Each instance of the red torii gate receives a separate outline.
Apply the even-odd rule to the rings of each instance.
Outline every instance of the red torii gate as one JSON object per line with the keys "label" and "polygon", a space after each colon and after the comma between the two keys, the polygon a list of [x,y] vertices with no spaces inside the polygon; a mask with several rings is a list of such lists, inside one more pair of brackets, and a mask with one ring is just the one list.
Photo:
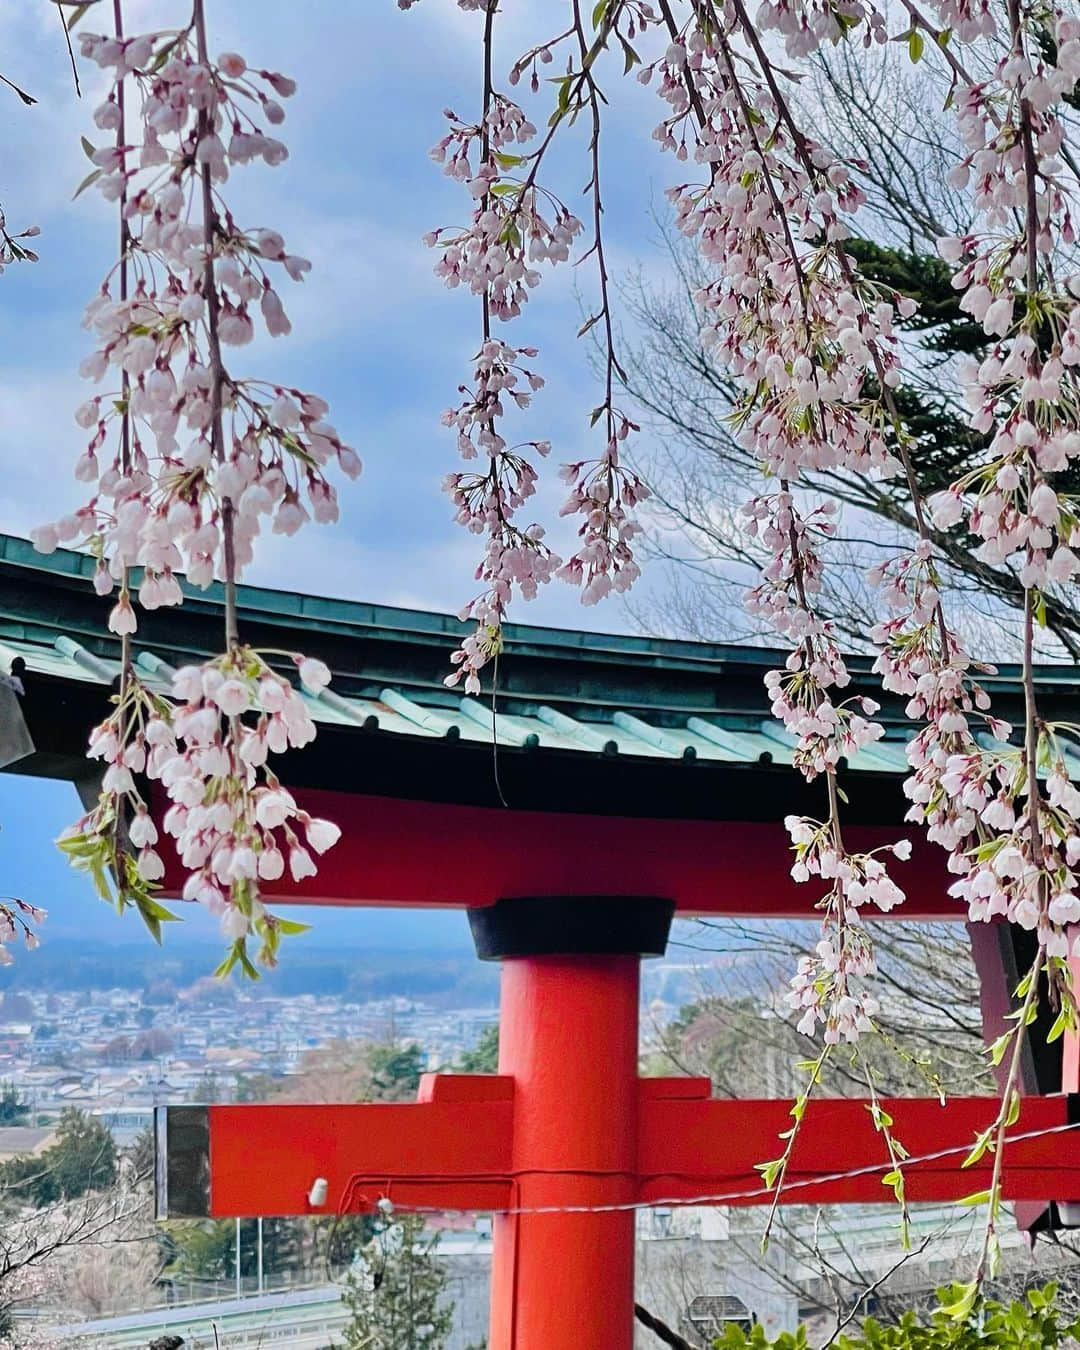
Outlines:
{"label": "red torii gate", "polygon": [[[158,1113],[158,1203],[161,1216],[268,1216],[373,1212],[384,1199],[403,1209],[494,1211],[490,1350],[629,1350],[633,1343],[635,1207],[651,1204],[762,1204],[771,1200],[754,1165],[777,1154],[779,1134],[791,1125],[787,1100],[712,1100],[709,1079],[638,1077],[639,958],[662,953],[673,905],[656,899],[605,896],[508,899],[469,913],[480,956],[502,960],[498,1075],[425,1075],[416,1104],[302,1105],[225,1105],[161,1108]],[[888,1197],[881,1180],[892,1164],[865,1102],[851,1099],[812,1100],[793,1153],[781,1199],[785,1203],[879,1202]],[[972,1140],[996,1118],[996,1098],[884,1100],[913,1159],[902,1167],[909,1201],[956,1201],[989,1186],[992,1158],[960,1170]],[[1080,1095],[1026,1096],[1005,1157],[1004,1196],[1044,1215],[1049,1197],[1080,1194]]]}
{"label": "red torii gate", "polygon": [[[298,1215],[373,1211],[384,1198],[402,1209],[495,1211],[489,1350],[629,1350],[633,1343],[635,1205],[767,1202],[755,1164],[776,1154],[779,1133],[790,1125],[788,1101],[712,1099],[709,1079],[638,1077],[638,955],[622,949],[638,946],[651,955],[662,945],[671,906],[650,900],[578,898],[546,902],[519,898],[473,914],[481,954],[503,957],[498,1075],[426,1075],[416,1103],[322,1106],[218,1105],[159,1109],[159,1213],[168,1216]],[[784,1203],[881,1202],[882,1177],[892,1164],[865,1102],[843,1098],[812,1101],[789,1164]],[[959,1170],[975,1134],[994,1121],[995,1098],[885,1100],[913,1160],[903,1166],[910,1201],[950,1201],[989,1186],[991,1159]],[[1080,1118],[1080,1096],[1025,1097],[1006,1157],[1003,1192],[1010,1201],[1080,1193],[1080,1138],[1063,1132]]]}
{"label": "red torii gate", "polygon": [[[335,671],[334,691],[312,707],[323,723],[316,745],[285,761],[281,774],[312,813],[338,820],[346,834],[312,881],[269,894],[270,902],[451,906],[467,908],[479,956],[502,961],[499,1074],[425,1078],[415,1105],[171,1107],[159,1112],[158,1207],[163,1217],[291,1215],[373,1209],[383,1197],[402,1207],[495,1211],[490,1350],[629,1350],[633,1336],[634,1205],[764,1201],[755,1163],[776,1154],[789,1103],[712,1101],[707,1080],[638,1078],[639,959],[663,953],[673,913],[808,917],[809,889],[791,884],[783,814],[820,812],[819,795],[783,764],[791,748],[764,715],[760,676],[776,659],[767,651],[512,628],[500,666],[497,779],[493,769],[491,710],[443,690],[441,681],[452,620],[243,588],[240,625],[252,645],[320,654]],[[100,629],[100,605],[88,591],[89,560],[61,552],[43,560],[18,541],[0,539],[0,659],[22,694],[0,681],[0,763],[15,771],[85,779],[82,747],[116,671],[116,643]],[[1078,1047],[1045,1046],[1037,1033],[1025,1072],[1026,1099],[1006,1157],[1005,1191],[1031,1229],[1061,1222],[1056,1204],[1080,1196]],[[878,1201],[889,1159],[864,1102],[823,1099],[812,1103],[788,1172],[786,1201]],[[995,1100],[886,1102],[914,1159],[903,1168],[911,1200],[951,1200],[986,1187],[990,1160],[959,1170],[970,1140],[996,1116]],[[875,746],[842,772],[853,845],[870,848],[901,833],[903,752],[897,738]],[[181,610],[146,615],[139,661],[148,679],[214,648],[221,622],[217,596],[193,595]],[[998,1032],[1027,939],[1002,926],[976,934],[988,1034]],[[940,853],[918,841],[903,871],[907,918],[955,917]],[[1044,699],[1055,717],[1075,716],[1080,689],[1059,671],[1046,673]],[[1003,716],[1020,694],[1015,670],[996,681]],[[885,706],[885,721],[902,737],[903,711]],[[869,672],[855,661],[857,688],[873,688]],[[181,884],[173,860],[164,893]]]}

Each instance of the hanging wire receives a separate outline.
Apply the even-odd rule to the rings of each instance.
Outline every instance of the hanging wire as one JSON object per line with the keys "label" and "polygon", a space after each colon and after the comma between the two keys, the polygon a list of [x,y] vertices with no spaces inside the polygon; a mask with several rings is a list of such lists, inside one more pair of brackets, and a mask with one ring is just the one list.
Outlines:
{"label": "hanging wire", "polygon": [[[769,1187],[759,1186],[752,1189],[654,1198],[646,1201],[597,1204],[528,1206],[517,1204],[506,1208],[484,1209],[485,1213],[501,1216],[552,1214],[629,1212],[657,1207],[731,1204],[739,1201],[769,1198],[774,1193]],[[452,1177],[419,1174],[400,1180],[400,1184],[442,1184],[454,1186],[464,1183],[504,1183],[515,1186],[525,1177],[545,1175],[586,1177],[605,1179],[632,1177],[636,1180],[692,1179],[692,1175],[666,1172],[644,1176],[626,1171],[564,1168],[560,1169],[524,1169],[506,1174],[463,1174]],[[385,1215],[397,1208],[413,1213],[460,1214],[471,1212],[451,1206],[396,1204],[391,1196],[395,1182],[388,1177],[374,1202],[357,1188],[372,1177],[354,1172],[345,1185],[335,1216],[339,1222],[354,1205],[376,1208]],[[808,1190],[838,1181],[882,1173],[892,1168],[892,1162],[885,1160],[857,1167],[785,1182],[783,1194]],[[904,1171],[919,1165],[970,1152],[973,1143],[968,1139],[963,1143],[906,1158],[901,1165]],[[1062,1124],[1005,1136],[1002,1147],[1064,1133],[1080,1128],[1080,1122]]]}

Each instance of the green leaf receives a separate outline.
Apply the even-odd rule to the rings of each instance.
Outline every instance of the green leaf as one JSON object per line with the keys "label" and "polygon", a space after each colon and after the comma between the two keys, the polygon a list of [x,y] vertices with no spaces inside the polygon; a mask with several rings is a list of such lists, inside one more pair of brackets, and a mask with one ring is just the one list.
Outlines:
{"label": "green leaf", "polygon": [[215,969],[213,973],[214,977],[219,978],[224,978],[229,974],[235,965],[238,959],[238,951],[239,943],[234,943],[225,957],[222,961]]}
{"label": "green leaf", "polygon": [[766,1163],[755,1164],[755,1169],[761,1173],[763,1185],[768,1189],[772,1189],[775,1185],[783,1167],[783,1159],[775,1159]]}
{"label": "green leaf", "polygon": [[161,923],[155,917],[142,912],[141,906],[139,906],[141,916],[147,930],[158,946],[162,945]]}
{"label": "green leaf", "polygon": [[941,1306],[940,1312],[948,1318],[958,1321],[965,1320],[970,1316],[978,1296],[978,1284],[973,1281],[966,1285],[954,1285],[949,1293],[954,1296],[954,1302]]}
{"label": "green leaf", "polygon": [[106,875],[104,864],[101,857],[89,860],[88,869],[99,897],[108,903],[113,903],[113,894]]}
{"label": "green leaf", "polygon": [[67,21],[66,27],[68,32],[71,33],[97,0],[83,0],[83,2],[76,7]]}
{"label": "green leaf", "polygon": [[989,1048],[987,1053],[993,1066],[999,1066],[1003,1059],[1014,1034],[1011,1030],[999,1035]]}
{"label": "green leaf", "polygon": [[96,152],[96,148],[88,139],[85,135],[80,138],[82,147],[87,158],[92,161],[93,157]]}
{"label": "green leaf", "polygon": [[246,948],[246,944],[242,940],[238,945],[239,947],[238,958],[244,973],[250,980],[257,981],[260,977],[260,973],[251,961]]}
{"label": "green leaf", "polygon": [[973,1193],[959,1199],[955,1202],[961,1206],[974,1207],[985,1203],[989,1201],[991,1193],[989,1189]]}
{"label": "green leaf", "polygon": [[311,930],[311,925],[306,923],[292,920],[288,920],[278,917],[275,921],[275,926],[278,932],[284,935],[298,935]]}
{"label": "green leaf", "polygon": [[994,1130],[993,1125],[979,1134],[973,1147],[961,1164],[962,1169],[968,1168],[980,1160],[991,1147],[991,1143]]}
{"label": "green leaf", "polygon": [[74,858],[90,856],[98,851],[98,845],[89,840],[85,834],[80,834],[59,838],[55,841],[57,849]]}
{"label": "green leaf", "polygon": [[180,41],[178,37],[167,43],[159,50],[149,68],[151,73],[158,71],[163,67]]}
{"label": "green leaf", "polygon": [[592,12],[592,25],[594,29],[598,28],[608,6],[609,0],[598,0]]}
{"label": "green leaf", "polygon": [[925,44],[922,34],[917,29],[912,29],[908,39],[908,50],[910,59],[914,63],[918,63],[923,54]]}
{"label": "green leaf", "polygon": [[139,908],[144,918],[150,918],[159,923],[166,922],[182,922],[180,916],[172,912],[149,896],[142,896],[138,902]]}
{"label": "green leaf", "polygon": [[102,175],[102,168],[95,168],[92,172],[85,177],[81,182],[73,195],[72,200],[76,199]]}

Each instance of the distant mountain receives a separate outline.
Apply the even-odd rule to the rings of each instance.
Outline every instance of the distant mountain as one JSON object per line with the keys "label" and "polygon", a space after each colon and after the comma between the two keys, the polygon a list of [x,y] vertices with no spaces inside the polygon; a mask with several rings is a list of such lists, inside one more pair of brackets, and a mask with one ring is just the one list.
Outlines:
{"label": "distant mountain", "polygon": [[[307,945],[304,938],[293,939],[278,968],[264,973],[256,985],[232,976],[227,984],[239,993],[283,995],[315,994],[332,995],[358,1002],[401,996],[445,1008],[493,1006],[498,998],[498,967],[477,960],[471,950],[440,952],[373,946],[369,948]],[[208,943],[169,944],[159,950],[152,942],[100,945],[60,938],[21,958],[15,965],[0,969],[0,992],[25,992],[33,995],[55,991],[115,988],[154,991],[156,1002],[209,976],[217,962],[219,951]]]}
{"label": "distant mountain", "polygon": [[[382,949],[466,953],[473,951],[467,916],[461,912],[387,908],[288,906],[281,910],[286,917],[310,924],[311,933],[286,943],[284,948],[317,945],[360,951]],[[93,893],[46,897],[41,901],[50,912],[40,931],[43,949],[62,941],[109,947],[146,945],[151,952],[159,951],[133,911],[119,916]],[[205,953],[224,944],[215,918],[199,906],[180,902],[170,905],[181,921],[165,927],[163,946],[167,950],[195,948]]]}
{"label": "distant mountain", "polygon": [[[0,894],[17,895],[48,910],[49,916],[41,931],[43,947],[67,938],[94,946],[136,943],[144,935],[136,915],[117,916],[96,895],[87,880],[70,869],[54,842],[63,828],[79,817],[81,808],[73,787],[66,783],[0,774]],[[310,907],[302,915],[314,928],[313,938],[321,943],[368,949],[373,945],[384,948],[472,952],[467,918],[459,912],[394,909],[375,910]],[[184,921],[169,928],[167,948],[220,942],[213,918],[192,904],[177,907]]]}

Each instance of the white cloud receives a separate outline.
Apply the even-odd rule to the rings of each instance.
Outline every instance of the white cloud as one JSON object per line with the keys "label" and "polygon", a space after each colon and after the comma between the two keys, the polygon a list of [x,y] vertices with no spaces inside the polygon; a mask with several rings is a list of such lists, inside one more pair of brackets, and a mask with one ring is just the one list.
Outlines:
{"label": "white cloud", "polygon": [[[479,15],[462,13],[451,0],[428,0],[404,15],[387,0],[342,5],[316,0],[300,6],[280,0],[220,0],[210,6],[215,45],[285,69],[300,80],[284,131],[294,154],[277,170],[239,169],[227,188],[241,221],[280,227],[292,249],[313,259],[313,269],[304,285],[280,284],[295,331],[286,341],[261,340],[237,356],[236,371],[313,389],[331,399],[334,421],[367,461],[363,480],[343,486],[343,523],[333,536],[334,568],[326,569],[328,534],[311,528],[290,541],[266,538],[254,580],[375,600],[455,608],[472,593],[478,541],[457,528],[437,483],[455,461],[452,439],[437,421],[468,371],[477,340],[476,299],[441,287],[420,237],[428,229],[464,214],[462,194],[426,157],[448,102],[466,113],[477,95]],[[65,47],[50,5],[0,0],[0,37],[12,75],[30,82],[42,101],[34,109],[8,108],[5,187],[13,219],[40,220],[42,261],[36,268],[10,269],[0,281],[0,451],[7,465],[0,497],[0,529],[19,533],[82,500],[69,468],[82,443],[71,414],[86,392],[75,371],[89,341],[78,325],[83,305],[110,264],[115,226],[110,211],[91,190],[73,204],[70,195],[86,168],[78,134],[96,135],[90,117],[102,85],[100,72],[84,70],[85,97],[75,99]],[[518,341],[541,347],[538,366],[549,382],[521,423],[523,436],[551,437],[555,463],[596,453],[586,420],[596,396],[585,344],[573,338],[579,320],[575,284],[590,290],[585,275],[564,267],[547,275],[514,332]],[[636,260],[651,229],[647,203],[668,170],[659,158],[640,168],[656,102],[654,94],[622,79],[613,65],[610,119],[609,254],[617,271]],[[623,627],[622,607],[583,611],[561,585],[516,618]],[[502,63],[541,34],[548,7],[522,4],[499,15],[499,58]],[[184,18],[187,0],[125,0],[128,29]],[[583,179],[583,128],[552,160],[551,176],[572,198]],[[551,473],[537,496],[535,514],[551,523],[555,548],[570,548],[572,525],[556,520],[563,489]]]}

